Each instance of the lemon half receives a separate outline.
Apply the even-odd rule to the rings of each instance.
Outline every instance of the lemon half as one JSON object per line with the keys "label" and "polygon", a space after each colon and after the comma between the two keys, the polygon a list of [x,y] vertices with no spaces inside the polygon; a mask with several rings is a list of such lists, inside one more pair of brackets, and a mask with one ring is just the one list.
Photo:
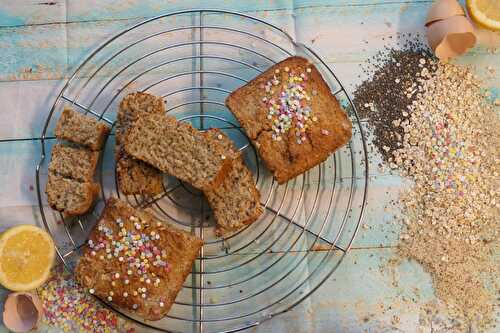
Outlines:
{"label": "lemon half", "polygon": [[6,288],[15,291],[25,291],[34,289],[42,285],[49,278],[50,272],[54,262],[55,254],[55,249],[53,240],[47,232],[33,225],[20,225],[11,228],[4,232],[0,237],[0,283]]}
{"label": "lemon half", "polygon": [[471,17],[476,23],[482,27],[492,30],[499,31],[500,29],[500,0],[467,0],[466,3],[467,9]]}

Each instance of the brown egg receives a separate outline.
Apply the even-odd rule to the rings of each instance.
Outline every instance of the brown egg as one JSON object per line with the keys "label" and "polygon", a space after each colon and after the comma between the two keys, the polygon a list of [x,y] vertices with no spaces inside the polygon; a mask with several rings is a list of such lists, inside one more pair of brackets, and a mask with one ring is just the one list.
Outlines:
{"label": "brown egg", "polygon": [[427,27],[435,22],[442,20],[455,16],[464,16],[465,14],[464,10],[458,2],[457,0],[437,0],[431,7],[428,12],[428,14],[425,22],[425,26]]}
{"label": "brown egg", "polygon": [[43,314],[43,307],[41,302],[37,295],[27,292],[16,292],[8,295],[4,304],[3,321],[5,326],[12,332],[27,332],[36,327]]}
{"label": "brown egg", "polygon": [[468,19],[463,16],[454,16],[443,20],[432,23],[427,30],[427,37],[430,46],[439,59],[444,60],[455,57],[464,53],[476,44],[477,39],[474,33],[474,28]]}

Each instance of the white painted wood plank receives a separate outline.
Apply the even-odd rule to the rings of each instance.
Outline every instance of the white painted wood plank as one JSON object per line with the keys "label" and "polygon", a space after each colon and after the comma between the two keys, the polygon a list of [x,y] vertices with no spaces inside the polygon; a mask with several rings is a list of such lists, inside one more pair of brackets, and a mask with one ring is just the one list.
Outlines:
{"label": "white painted wood plank", "polygon": [[61,80],[52,80],[48,81],[22,81],[0,82],[0,98],[3,102],[2,108],[5,111],[0,114],[0,140],[39,137],[47,117],[57,95],[65,82]]}
{"label": "white painted wood plank", "polygon": [[5,207],[14,206],[33,205],[36,203],[35,184],[35,171],[34,167],[38,161],[39,157],[39,145],[28,141],[24,142],[4,142],[0,143],[0,182],[2,185],[2,191],[0,191],[0,206]]}

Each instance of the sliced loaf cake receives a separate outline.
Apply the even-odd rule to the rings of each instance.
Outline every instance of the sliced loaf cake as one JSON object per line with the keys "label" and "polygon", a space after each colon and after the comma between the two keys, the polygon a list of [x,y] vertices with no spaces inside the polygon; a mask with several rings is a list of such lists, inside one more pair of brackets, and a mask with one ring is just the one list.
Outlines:
{"label": "sliced loaf cake", "polygon": [[226,99],[226,105],[238,120],[257,149],[259,154],[277,181],[281,184],[303,173],[324,161],[333,153],[351,139],[352,125],[349,118],[323,78],[319,70],[305,58],[294,56],[274,65],[245,85],[232,92]]}
{"label": "sliced loaf cake", "polygon": [[150,114],[139,118],[128,132],[124,145],[126,152],[135,158],[143,161],[166,173],[178,178],[201,190],[207,190],[215,187],[220,184],[231,168],[232,162],[223,145],[217,139],[209,138],[202,132],[195,129],[188,123],[179,122],[172,116],[156,114]]}
{"label": "sliced loaf cake", "polygon": [[93,179],[99,157],[99,152],[110,130],[108,126],[91,117],[76,112],[69,108],[65,108],[56,124],[55,133],[58,139],[69,141],[75,145],[56,144],[52,150],[52,154],[48,169],[48,180],[45,191],[49,205],[55,210],[59,211],[68,216],[80,215],[86,213],[92,206],[100,191],[100,186]]}
{"label": "sliced loaf cake", "polygon": [[152,196],[161,193],[163,190],[163,175],[159,170],[145,163],[130,156],[120,147],[121,152],[119,153],[116,163],[116,170],[120,191],[126,195],[138,194]]}

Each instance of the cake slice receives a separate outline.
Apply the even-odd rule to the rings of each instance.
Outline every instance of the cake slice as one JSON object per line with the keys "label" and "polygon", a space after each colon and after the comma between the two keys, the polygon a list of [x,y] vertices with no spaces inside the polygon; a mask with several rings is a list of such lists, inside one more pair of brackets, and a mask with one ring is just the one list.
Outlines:
{"label": "cake slice", "polygon": [[136,159],[127,154],[121,147],[117,147],[120,151],[117,158],[116,165],[116,170],[120,191],[126,195],[139,194],[153,196],[162,192],[163,190],[163,176],[160,171],[142,161]]}
{"label": "cake slice", "polygon": [[273,66],[244,86],[231,93],[226,100],[226,105],[238,120],[257,149],[260,156],[277,181],[281,184],[301,174],[324,161],[334,152],[349,141],[351,137],[352,125],[346,114],[317,69],[305,58],[293,56]]}
{"label": "cake slice", "polygon": [[202,132],[195,129],[188,123],[180,122],[171,116],[156,114],[150,114],[139,118],[128,132],[124,145],[126,152],[135,158],[143,161],[168,174],[188,183],[201,190],[205,190],[216,187],[224,178],[230,169],[232,161],[228,156],[224,148],[218,140],[206,137]]}
{"label": "cake slice", "polygon": [[76,280],[91,293],[104,300],[147,320],[159,320],[168,313],[187,276],[191,271],[193,263],[202,245],[202,241],[194,236],[159,222],[147,211],[138,210],[115,198],[109,198],[101,218],[89,235],[88,244],[76,268]]}
{"label": "cake slice", "polygon": [[138,194],[153,196],[162,192],[163,188],[163,177],[161,172],[155,168],[139,160],[133,158],[125,152],[122,146],[127,133],[137,119],[147,114],[165,114],[165,104],[162,98],[150,94],[139,92],[127,94],[122,101],[117,115],[116,130],[116,152],[117,150],[116,159],[117,165],[116,169],[119,187],[122,193],[127,195]]}
{"label": "cake slice", "polygon": [[162,114],[166,113],[164,100],[160,97],[155,96],[147,93],[139,92],[134,92],[126,95],[121,102],[119,108],[116,121],[116,144],[123,144],[125,138],[128,131],[132,126],[135,121],[144,115],[149,114]]}
{"label": "cake slice", "polygon": [[66,107],[63,111],[56,125],[55,132],[55,136],[59,139],[61,139],[85,146],[92,150],[97,151],[101,150],[103,144],[106,137],[110,130],[110,127],[94,118],[81,114],[68,107]]}
{"label": "cake slice", "polygon": [[245,165],[240,153],[236,150],[231,140],[225,135],[217,130],[213,129],[206,132],[207,137],[219,140],[228,154],[233,160],[232,166],[228,174],[221,183],[213,189],[205,191],[204,193],[213,211],[218,226],[216,232],[221,235],[238,230],[245,226],[254,222],[262,215],[263,210],[260,204],[260,194],[255,185],[255,181],[251,172]]}
{"label": "cake slice", "polygon": [[51,159],[48,170],[52,173],[57,174],[63,177],[70,178],[82,182],[92,182],[99,156],[99,152],[92,151],[79,147],[66,146],[61,144],[57,144],[52,148]]}
{"label": "cake slice", "polygon": [[92,182],[80,182],[76,180],[65,178],[52,172],[49,172],[46,188],[47,199],[49,204],[53,209],[64,213],[68,216],[74,216],[83,214],[88,211],[91,207],[100,190],[100,186],[96,183]]}

